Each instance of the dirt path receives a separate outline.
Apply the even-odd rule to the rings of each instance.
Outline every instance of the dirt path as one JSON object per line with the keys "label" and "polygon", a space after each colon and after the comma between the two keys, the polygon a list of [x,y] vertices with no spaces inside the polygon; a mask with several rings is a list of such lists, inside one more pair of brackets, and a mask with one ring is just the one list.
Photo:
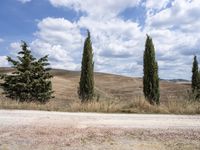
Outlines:
{"label": "dirt path", "polygon": [[43,149],[41,150],[50,149],[116,149],[135,149],[140,150],[174,149],[200,149],[200,115],[193,116],[181,115],[154,115],[132,114],[107,114],[85,113],[67,113],[55,112],[33,111],[5,110],[0,110],[0,149]]}

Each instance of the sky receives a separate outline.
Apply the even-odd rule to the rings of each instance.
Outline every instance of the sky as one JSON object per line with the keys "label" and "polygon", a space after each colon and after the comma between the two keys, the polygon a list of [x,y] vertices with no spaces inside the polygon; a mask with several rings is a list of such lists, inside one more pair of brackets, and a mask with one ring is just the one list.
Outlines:
{"label": "sky", "polygon": [[92,43],[94,55],[95,71],[138,77],[143,77],[143,55],[145,47],[146,34],[150,35],[153,40],[156,53],[156,57],[159,67],[159,77],[165,79],[190,79],[193,59],[194,55],[200,58],[200,0],[0,0],[0,67],[10,66],[6,59],[6,56],[16,57],[17,53],[20,49],[21,40],[27,42],[35,57],[39,58],[48,54],[50,63],[52,68],[57,68],[69,70],[80,70],[82,55],[84,41],[87,35],[87,28],[91,33]]}

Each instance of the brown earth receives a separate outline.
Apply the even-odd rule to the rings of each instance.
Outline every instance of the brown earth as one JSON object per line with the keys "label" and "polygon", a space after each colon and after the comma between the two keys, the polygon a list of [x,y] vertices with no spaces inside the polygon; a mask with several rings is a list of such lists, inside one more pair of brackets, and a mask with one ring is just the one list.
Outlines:
{"label": "brown earth", "polygon": [[[136,97],[141,96],[143,95],[142,88],[142,78],[136,78],[117,75],[101,73],[95,73],[95,85],[96,93],[97,93],[103,98],[114,98],[126,100],[131,100],[135,98]],[[53,81],[53,86],[55,93],[56,100],[66,101],[70,101],[76,99],[78,99],[77,94],[77,90],[79,82],[80,77],[79,72],[73,71],[68,71],[56,69],[55,68],[52,72],[54,76],[55,77],[51,80]],[[166,81],[161,81],[160,84],[161,98],[161,102],[163,102],[174,97],[180,97],[185,96],[185,95],[190,88],[190,83]],[[9,68],[0,68],[0,73],[6,73],[11,71],[11,69]]]}
{"label": "brown earth", "polygon": [[[101,96],[111,98],[117,98],[121,99],[126,100],[134,99],[135,97],[143,95],[142,88],[142,79],[140,78],[135,78],[117,75],[101,73],[95,73],[95,88],[96,90]],[[60,70],[53,70],[53,74],[56,76],[53,78],[53,82],[55,93],[55,94],[58,98],[64,96],[66,97],[64,98],[69,100],[72,99],[77,98],[77,91],[80,75],[79,77],[79,72],[68,71]],[[160,82],[161,94],[161,102],[165,101],[169,98],[174,97],[180,97],[184,95],[190,88],[190,83],[186,83],[176,82],[178,83],[167,81],[162,81]]]}

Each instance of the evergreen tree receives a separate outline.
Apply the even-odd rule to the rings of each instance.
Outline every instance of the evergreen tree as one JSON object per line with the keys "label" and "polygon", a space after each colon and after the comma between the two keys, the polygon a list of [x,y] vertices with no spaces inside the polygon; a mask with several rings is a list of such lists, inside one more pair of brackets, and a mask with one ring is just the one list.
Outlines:
{"label": "evergreen tree", "polygon": [[90,100],[92,100],[92,99],[94,95],[94,78],[93,73],[94,69],[93,54],[92,43],[90,37],[90,33],[88,30],[88,35],[85,41],[84,46],[82,60],[81,74],[80,79],[78,93],[81,100],[83,102]]}
{"label": "evergreen tree", "polygon": [[197,58],[195,55],[194,58],[192,70],[192,83],[191,88],[192,86],[192,91],[194,100],[199,100],[200,98],[200,73],[199,71]]}
{"label": "evergreen tree", "polygon": [[143,90],[145,98],[151,103],[149,104],[159,104],[160,93],[159,88],[159,81],[158,70],[158,66],[157,62],[155,58],[155,51],[152,39],[151,37],[147,35],[146,44],[145,43],[144,60],[143,68],[144,73],[143,80]]}
{"label": "evergreen tree", "polygon": [[4,82],[2,85],[6,96],[19,101],[31,101],[36,100],[42,102],[44,102],[51,98],[52,91],[52,87],[50,79],[52,76],[48,71],[50,70],[44,66],[50,65],[46,62],[48,61],[47,56],[44,57],[38,60],[32,56],[30,49],[29,51],[28,49],[28,45],[24,42],[23,41],[21,46],[22,50],[18,53],[18,59],[17,61],[13,59],[10,57],[7,58],[8,62],[12,63],[12,67],[16,70],[10,75],[5,75],[4,78]]}
{"label": "evergreen tree", "polygon": [[195,92],[196,92],[197,88],[198,90],[199,76],[199,71],[197,58],[198,57],[194,56],[193,66],[192,71],[192,91]]}
{"label": "evergreen tree", "polygon": [[31,83],[32,89],[31,94],[34,99],[39,101],[41,102],[45,102],[49,99],[52,98],[52,92],[53,94],[52,88],[52,84],[50,78],[54,77],[52,75],[49,71],[52,69],[45,67],[49,65],[48,60],[48,56],[44,56],[37,61],[33,63],[33,80],[32,85]]}
{"label": "evergreen tree", "polygon": [[193,95],[195,99],[196,100],[200,101],[200,72],[199,72],[197,81],[198,81],[196,89],[193,91]]}

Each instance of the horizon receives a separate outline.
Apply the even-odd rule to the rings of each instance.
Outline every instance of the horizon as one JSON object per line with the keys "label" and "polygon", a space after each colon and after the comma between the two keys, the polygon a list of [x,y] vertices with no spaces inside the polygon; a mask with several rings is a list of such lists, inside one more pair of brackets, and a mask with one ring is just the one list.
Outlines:
{"label": "horizon", "polygon": [[199,59],[200,37],[200,31],[199,27],[200,13],[199,9],[200,1],[196,0],[160,0],[159,3],[153,0],[111,0],[103,2],[100,0],[87,0],[83,1],[79,0],[75,1],[71,0],[43,0],[39,1],[29,0],[2,0],[0,3],[0,16],[1,20],[0,27],[0,67],[8,67],[9,65],[6,60],[6,56],[10,56],[15,57],[20,48],[20,41],[23,40],[27,42],[31,49],[34,55],[38,58],[49,53],[49,59],[52,68],[77,71],[80,70],[84,40],[85,40],[88,28],[90,30],[92,39],[95,67],[95,72],[100,72],[135,77],[143,77],[143,54],[145,47],[146,34],[149,34],[153,40],[159,67],[159,77],[162,79],[182,79],[191,80],[191,76],[193,57],[195,54]]}
{"label": "horizon", "polygon": [[[127,77],[134,78],[138,78],[142,79],[144,77],[142,76],[133,76],[123,75],[111,73],[102,72],[98,71],[94,71],[94,73],[105,74],[117,76]],[[80,70],[70,70],[55,68],[51,68],[52,72],[54,70],[58,70],[72,72],[78,72],[78,73],[82,71]],[[192,81],[190,80],[178,78],[176,79],[169,79],[165,78],[167,79],[159,78],[159,80],[169,81],[174,80],[184,80],[190,82]],[[2,69],[14,69],[11,67],[0,67],[0,72],[1,70]]]}

